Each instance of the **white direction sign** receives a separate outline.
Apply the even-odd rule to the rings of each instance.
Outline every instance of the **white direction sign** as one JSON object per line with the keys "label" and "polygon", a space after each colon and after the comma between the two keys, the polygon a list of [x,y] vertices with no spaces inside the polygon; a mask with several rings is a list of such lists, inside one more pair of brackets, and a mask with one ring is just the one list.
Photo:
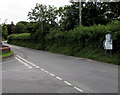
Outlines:
{"label": "white direction sign", "polygon": [[105,35],[106,40],[104,42],[104,49],[108,50],[112,50],[113,48],[111,36],[113,36],[109,33]]}

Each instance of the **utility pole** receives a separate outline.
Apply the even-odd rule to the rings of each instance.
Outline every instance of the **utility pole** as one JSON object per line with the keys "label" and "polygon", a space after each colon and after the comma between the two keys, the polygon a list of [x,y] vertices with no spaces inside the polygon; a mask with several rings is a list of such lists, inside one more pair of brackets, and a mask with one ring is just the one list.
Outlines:
{"label": "utility pole", "polygon": [[79,0],[79,25],[82,26],[82,9],[81,4],[81,0]]}
{"label": "utility pole", "polygon": [[[81,0],[77,0],[78,3],[79,1],[79,26],[82,26],[82,11]],[[70,0],[70,2],[74,2],[74,0]]]}

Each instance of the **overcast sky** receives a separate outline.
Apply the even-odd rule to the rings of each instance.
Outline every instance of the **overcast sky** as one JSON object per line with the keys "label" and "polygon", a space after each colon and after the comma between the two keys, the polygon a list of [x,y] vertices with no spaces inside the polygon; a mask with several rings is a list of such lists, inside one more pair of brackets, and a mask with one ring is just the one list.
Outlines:
{"label": "overcast sky", "polygon": [[53,5],[57,7],[67,5],[69,5],[69,0],[1,0],[0,3],[0,23],[2,23],[6,20],[4,19],[7,19],[7,23],[11,23],[12,20],[15,24],[16,23],[19,21],[27,21],[27,17],[28,19],[27,15],[30,10],[31,12],[31,8],[34,8],[37,2],[38,3],[48,5]]}

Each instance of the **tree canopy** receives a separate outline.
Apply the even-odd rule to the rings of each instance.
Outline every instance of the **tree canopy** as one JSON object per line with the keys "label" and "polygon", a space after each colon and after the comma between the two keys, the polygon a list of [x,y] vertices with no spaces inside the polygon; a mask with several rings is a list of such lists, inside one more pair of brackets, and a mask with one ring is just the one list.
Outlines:
{"label": "tree canopy", "polygon": [[17,23],[13,28],[13,31],[11,32],[16,33],[23,33],[27,32],[26,27],[25,25],[21,23]]}

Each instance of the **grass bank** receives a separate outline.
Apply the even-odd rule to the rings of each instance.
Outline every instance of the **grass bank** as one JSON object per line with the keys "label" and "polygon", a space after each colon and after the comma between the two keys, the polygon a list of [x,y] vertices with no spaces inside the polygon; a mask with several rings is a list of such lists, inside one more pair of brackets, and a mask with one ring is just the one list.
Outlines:
{"label": "grass bank", "polygon": [[14,54],[13,53],[11,50],[10,52],[0,55],[0,58],[5,58],[10,56]]}
{"label": "grass bank", "polygon": [[111,55],[110,52],[107,52],[105,55],[105,51],[99,48],[93,48],[95,49],[87,47],[86,47],[82,49],[77,48],[79,49],[77,49],[75,46],[75,48],[70,46],[59,46],[55,44],[53,45],[48,45],[46,48],[45,46],[43,50],[41,46],[42,46],[42,45],[36,42],[30,41],[13,41],[8,43],[12,44],[17,45],[30,48],[35,49],[47,51],[55,53],[65,54],[66,55],[79,57],[92,59],[97,61],[110,63],[113,64],[120,65],[120,59],[118,58],[120,55],[119,53],[116,53]]}

